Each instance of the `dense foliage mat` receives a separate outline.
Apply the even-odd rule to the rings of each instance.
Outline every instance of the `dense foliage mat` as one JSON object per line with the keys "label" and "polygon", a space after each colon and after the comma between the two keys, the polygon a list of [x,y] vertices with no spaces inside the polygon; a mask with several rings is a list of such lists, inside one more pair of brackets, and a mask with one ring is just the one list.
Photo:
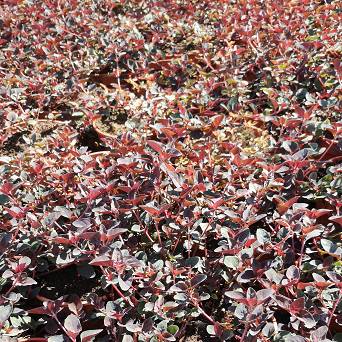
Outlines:
{"label": "dense foliage mat", "polygon": [[341,159],[340,121],[341,43],[340,9],[338,1],[294,0],[234,0],[228,1],[199,0],[136,1],[88,0],[2,0],[0,11],[0,341],[195,341],[339,341],[342,332]]}

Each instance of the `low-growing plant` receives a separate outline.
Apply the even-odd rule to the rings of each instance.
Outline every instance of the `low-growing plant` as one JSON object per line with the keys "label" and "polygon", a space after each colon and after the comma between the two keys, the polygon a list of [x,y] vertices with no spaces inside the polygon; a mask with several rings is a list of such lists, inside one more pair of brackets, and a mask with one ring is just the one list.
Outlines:
{"label": "low-growing plant", "polygon": [[340,81],[339,10],[337,1],[141,1],[8,1],[0,7],[0,116],[0,324],[0,341],[54,342],[67,341],[185,341],[196,336],[204,340],[321,342],[340,340],[342,331],[341,163],[339,100]]}

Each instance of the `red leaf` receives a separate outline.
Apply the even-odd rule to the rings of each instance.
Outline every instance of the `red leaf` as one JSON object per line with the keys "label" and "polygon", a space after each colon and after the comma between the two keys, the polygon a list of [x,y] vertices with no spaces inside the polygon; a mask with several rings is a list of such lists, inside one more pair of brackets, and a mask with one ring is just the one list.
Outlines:
{"label": "red leaf", "polygon": [[212,125],[215,129],[216,128],[219,126],[222,121],[224,117],[224,115],[217,115],[213,118]]}
{"label": "red leaf", "polygon": [[25,213],[21,208],[17,207],[11,207],[10,209],[6,209],[6,210],[12,217],[17,219],[21,219],[25,217]]}
{"label": "red leaf", "polygon": [[317,209],[319,210],[311,211],[307,214],[309,217],[316,218],[316,219],[324,215],[326,215],[332,212],[332,210],[330,209]]}
{"label": "red leaf", "polygon": [[93,200],[100,196],[105,190],[106,189],[101,188],[98,188],[90,190],[89,195],[88,193],[88,198],[89,200]]}
{"label": "red leaf", "polygon": [[342,226],[342,216],[333,216],[329,218],[329,220],[337,223],[341,226]]}
{"label": "red leaf", "polygon": [[298,196],[296,196],[291,199],[285,202],[284,202],[277,198],[272,199],[276,202],[277,210],[278,211],[280,215],[282,215],[287,212],[287,211],[293,204],[297,202],[300,197]]}
{"label": "red leaf", "polygon": [[336,284],[332,282],[320,281],[322,282],[315,282],[314,285],[319,288],[325,288],[329,286]]}
{"label": "red leaf", "polygon": [[152,149],[159,153],[162,153],[163,151],[164,145],[158,142],[152,140],[148,140],[147,143]]}
{"label": "red leaf", "polygon": [[164,162],[160,166],[161,170],[165,172],[170,178],[173,183],[177,188],[181,188],[180,178],[178,174],[176,172],[173,166]]}
{"label": "red leaf", "polygon": [[161,214],[160,213],[159,209],[154,206],[142,205],[140,205],[140,207],[151,215],[153,216],[157,215]]}
{"label": "red leaf", "polygon": [[133,204],[131,205],[135,206],[142,202],[147,196],[145,195],[140,195],[142,196],[138,196],[132,199],[127,199],[123,200],[124,203]]}
{"label": "red leaf", "polygon": [[200,192],[205,192],[206,190],[206,186],[202,183],[200,183],[196,185],[195,184],[194,189],[198,189],[196,190]]}
{"label": "red leaf", "polygon": [[304,308],[305,301],[304,297],[301,297],[301,298],[294,300],[290,305],[290,313],[295,315],[301,312]]}
{"label": "red leaf", "polygon": [[211,204],[211,208],[215,210],[219,207],[225,202],[224,199],[220,198],[218,199],[216,199],[214,200],[212,206]]}
{"label": "red leaf", "polygon": [[53,238],[52,241],[53,242],[54,242],[58,244],[58,243],[66,245],[72,245],[72,243],[69,239],[61,237],[55,237],[57,238]]}
{"label": "red leaf", "polygon": [[2,193],[7,195],[10,194],[13,188],[13,185],[10,183],[9,182],[5,182],[1,187],[0,189]]}
{"label": "red leaf", "polygon": [[47,308],[41,307],[37,307],[39,308],[34,308],[27,311],[30,314],[45,315],[49,315],[50,313],[50,312]]}
{"label": "red leaf", "polygon": [[187,271],[185,268],[181,268],[179,269],[173,269],[172,272],[173,275],[177,276]]}
{"label": "red leaf", "polygon": [[245,247],[248,248],[256,241],[258,240],[255,238],[251,238],[247,240],[245,244]]}
{"label": "red leaf", "polygon": [[310,282],[307,283],[301,282],[300,281],[297,285],[297,289],[302,290],[303,290],[307,287],[312,286],[314,286],[314,283]]}
{"label": "red leaf", "polygon": [[102,255],[102,256],[95,257],[91,262],[89,262],[90,265],[99,266],[111,266],[113,265],[113,261],[106,255]]}
{"label": "red leaf", "polygon": [[258,159],[254,158],[241,159],[239,156],[239,155],[236,154],[234,157],[233,162],[236,166],[240,167],[247,166],[247,165],[250,166],[254,165],[257,161],[259,161]]}
{"label": "red leaf", "polygon": [[160,131],[165,134],[168,138],[171,138],[175,136],[176,134],[177,133],[172,130],[168,128],[161,128]]}
{"label": "red leaf", "polygon": [[107,241],[110,241],[116,238],[121,235],[127,231],[127,229],[123,228],[113,228],[108,230],[106,235],[107,239]]}

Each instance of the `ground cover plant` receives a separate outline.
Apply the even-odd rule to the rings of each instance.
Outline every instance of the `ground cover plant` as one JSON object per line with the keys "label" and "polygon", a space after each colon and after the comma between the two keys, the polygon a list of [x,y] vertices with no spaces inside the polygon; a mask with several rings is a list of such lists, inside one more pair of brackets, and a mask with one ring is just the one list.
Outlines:
{"label": "ground cover plant", "polygon": [[294,0],[168,1],[54,0],[2,0],[0,9],[0,340],[36,342],[89,341],[280,341],[297,342],[340,341],[342,332],[341,157],[341,48],[340,5],[338,1]]}

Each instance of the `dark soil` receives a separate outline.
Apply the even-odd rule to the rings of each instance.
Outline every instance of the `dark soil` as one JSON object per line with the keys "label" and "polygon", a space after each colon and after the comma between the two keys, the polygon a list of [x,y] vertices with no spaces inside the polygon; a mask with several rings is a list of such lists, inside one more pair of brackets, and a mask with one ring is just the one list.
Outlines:
{"label": "dark soil", "polygon": [[78,138],[78,147],[85,146],[89,148],[87,149],[91,152],[96,152],[108,150],[102,143],[98,133],[97,132],[94,128],[94,127],[90,125],[82,130],[79,135]]}
{"label": "dark soil", "polygon": [[103,115],[100,120],[98,120],[94,123],[96,127],[97,130],[104,133],[112,135],[116,135],[122,133],[125,128],[125,126],[124,125],[128,118],[128,114],[126,110],[121,108],[114,110],[108,115]]}
{"label": "dark soil", "polygon": [[3,144],[0,148],[1,153],[7,155],[11,155],[12,153],[16,153],[22,151],[23,151],[22,145],[24,144],[23,135],[28,133],[27,129],[26,131],[20,131],[15,133],[8,138]]}
{"label": "dark soil", "polygon": [[44,297],[51,299],[56,299],[62,296],[67,295],[78,295],[81,299],[84,294],[90,293],[96,290],[98,291],[100,286],[98,277],[94,277],[93,279],[86,279],[82,277],[78,274],[76,266],[72,265],[72,266],[64,268],[60,270],[51,272],[45,276],[40,279],[42,281],[40,285],[41,289],[39,294]]}
{"label": "dark soil", "polygon": [[218,342],[221,340],[220,339],[216,337],[212,337],[208,334],[206,330],[206,326],[203,324],[192,324],[194,325],[190,325],[186,328],[186,332],[185,336],[180,339],[180,342]]}

